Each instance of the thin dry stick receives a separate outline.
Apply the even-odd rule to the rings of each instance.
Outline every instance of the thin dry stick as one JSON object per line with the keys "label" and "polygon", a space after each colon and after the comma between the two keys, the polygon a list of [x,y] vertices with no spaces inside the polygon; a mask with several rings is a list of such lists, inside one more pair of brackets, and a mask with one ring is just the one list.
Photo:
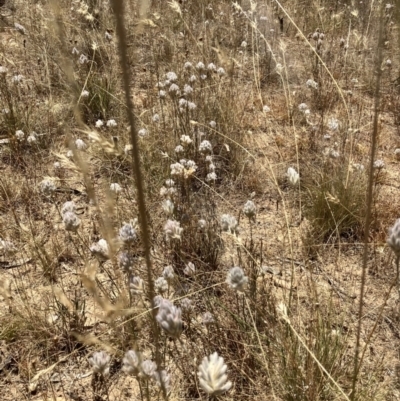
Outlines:
{"label": "thin dry stick", "polygon": [[384,26],[383,9],[384,5],[382,3],[380,13],[380,24],[379,29],[377,50],[375,63],[376,69],[376,81],[374,95],[374,115],[371,150],[370,155],[369,178],[368,183],[367,204],[364,233],[364,244],[363,261],[359,304],[357,333],[354,360],[354,367],[352,384],[351,399],[353,401],[355,400],[357,379],[360,368],[360,362],[359,358],[361,330],[363,310],[363,300],[365,289],[366,274],[369,249],[369,229],[371,224],[372,206],[374,182],[374,162],[377,145],[378,129],[378,122],[380,102],[380,90],[382,70],[381,67],[383,55],[382,53],[383,43],[383,24]]}
{"label": "thin dry stick", "polygon": [[154,340],[156,347],[156,362],[159,367],[161,360],[158,345],[159,331],[156,319],[156,309],[154,303],[154,285],[152,277],[152,267],[150,251],[150,238],[146,210],[144,187],[140,163],[138,141],[138,137],[130,90],[130,73],[128,65],[127,45],[125,28],[124,23],[124,9],[122,0],[113,0],[112,3],[116,18],[116,31],[118,39],[121,67],[123,75],[123,80],[125,92],[125,100],[127,108],[127,113],[130,126],[130,134],[131,138],[133,162],[132,166],[137,188],[137,198],[139,210],[139,219],[144,247],[149,291],[148,295],[152,304],[152,321]]}

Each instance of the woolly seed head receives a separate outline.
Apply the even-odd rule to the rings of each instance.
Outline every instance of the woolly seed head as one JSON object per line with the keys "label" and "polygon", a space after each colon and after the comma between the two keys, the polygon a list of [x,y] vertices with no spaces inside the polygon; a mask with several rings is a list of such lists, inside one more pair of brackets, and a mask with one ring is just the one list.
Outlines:
{"label": "woolly seed head", "polygon": [[232,383],[228,379],[226,372],[227,372],[227,366],[225,363],[223,358],[219,356],[217,352],[215,352],[208,357],[205,357],[199,367],[198,374],[200,385],[205,392],[211,396],[218,396],[227,391],[232,387]]}
{"label": "woolly seed head", "polygon": [[393,251],[398,258],[400,255],[400,219],[397,219],[393,226],[389,229],[389,235],[387,241],[387,243]]}
{"label": "woolly seed head", "polygon": [[195,274],[196,270],[195,266],[192,262],[188,262],[184,270],[184,274],[186,274],[188,276],[193,276]]}
{"label": "woolly seed head", "polygon": [[150,360],[146,360],[142,362],[141,363],[141,370],[139,376],[145,379],[151,379],[156,371],[157,367],[156,363]]}
{"label": "woolly seed head", "polygon": [[164,370],[160,370],[162,371],[157,371],[153,373],[153,378],[156,382],[157,386],[165,390],[166,393],[169,394],[171,390],[171,384],[170,375]]}
{"label": "woolly seed head", "polygon": [[248,282],[248,278],[244,273],[243,269],[239,267],[234,267],[229,270],[226,281],[231,288],[239,292],[244,292],[247,286]]}
{"label": "woolly seed head", "polygon": [[56,190],[57,189],[55,184],[52,180],[44,179],[39,185],[40,190],[44,196],[52,196]]}
{"label": "woolly seed head", "polygon": [[129,287],[130,285],[130,290],[131,294],[136,295],[140,295],[144,293],[144,281],[138,276],[134,276],[130,278],[130,282]]}
{"label": "woolly seed head", "polygon": [[223,231],[232,233],[233,234],[237,234],[238,232],[238,223],[235,217],[231,215],[227,214],[223,214],[221,217],[221,227]]}
{"label": "woolly seed head", "polygon": [[204,140],[200,143],[199,148],[199,152],[203,154],[212,154],[213,148],[211,142],[207,140]]}
{"label": "woolly seed head", "polygon": [[164,212],[165,212],[167,216],[172,216],[174,212],[174,204],[171,200],[167,199],[162,202],[162,208]]}
{"label": "woolly seed head", "polygon": [[165,299],[161,302],[156,318],[156,319],[162,329],[171,337],[175,339],[179,338],[183,330],[183,325],[181,317],[181,309],[175,306],[169,301]]}
{"label": "woolly seed head", "polygon": [[127,273],[131,272],[133,268],[135,260],[135,259],[131,253],[124,251],[119,255],[118,262],[120,267]]}
{"label": "woolly seed head", "polygon": [[101,239],[97,242],[92,244],[89,249],[90,249],[91,253],[101,261],[105,261],[109,259],[109,247],[107,242],[105,239]]}
{"label": "woolly seed head", "polygon": [[64,203],[61,209],[61,214],[63,215],[67,212],[75,213],[76,211],[76,206],[75,202],[71,201],[68,201]]}
{"label": "woolly seed head", "polygon": [[113,128],[117,126],[117,122],[113,119],[109,119],[111,120],[108,120],[106,124],[108,126],[106,127]]}
{"label": "woolly seed head", "polygon": [[174,270],[172,265],[167,265],[169,266],[165,266],[163,270],[162,275],[167,281],[168,282],[172,281],[175,277],[175,275]]}
{"label": "woolly seed head", "polygon": [[110,186],[110,190],[112,193],[117,194],[121,192],[122,191],[122,187],[117,183],[111,183]]}
{"label": "woolly seed head", "polygon": [[123,366],[122,367],[122,371],[127,374],[129,375],[138,376],[141,370],[141,355],[135,351],[134,350],[130,350],[126,352],[124,357],[122,361]]}
{"label": "woolly seed head", "polygon": [[215,319],[213,315],[209,312],[207,310],[202,316],[202,322],[205,326],[209,326],[215,323]]}
{"label": "woolly seed head", "polygon": [[136,231],[131,224],[125,223],[119,231],[119,237],[122,242],[126,245],[130,245],[131,244],[137,240],[138,236]]}
{"label": "woolly seed head", "polygon": [[243,208],[243,212],[246,216],[248,218],[252,220],[254,220],[256,215],[256,207],[253,201],[249,200],[245,203],[245,204]]}
{"label": "woolly seed head", "polygon": [[175,220],[168,220],[164,227],[164,231],[166,236],[167,241],[174,240],[180,240],[183,230],[180,226],[179,222]]}
{"label": "woolly seed head", "polygon": [[102,376],[106,376],[109,374],[110,364],[110,357],[106,352],[102,351],[98,352],[95,352],[89,360],[90,365],[91,364],[93,372],[97,374],[101,374]]}
{"label": "woolly seed head", "polygon": [[158,293],[162,294],[168,291],[168,282],[163,276],[159,277],[154,281],[154,285],[155,289]]}
{"label": "woolly seed head", "polygon": [[299,175],[295,169],[291,167],[289,167],[287,171],[287,175],[289,183],[293,186],[294,186],[298,183],[299,179]]}
{"label": "woolly seed head", "polygon": [[79,218],[75,213],[68,211],[63,214],[63,222],[65,226],[65,230],[67,231],[76,232],[79,227],[81,222]]}

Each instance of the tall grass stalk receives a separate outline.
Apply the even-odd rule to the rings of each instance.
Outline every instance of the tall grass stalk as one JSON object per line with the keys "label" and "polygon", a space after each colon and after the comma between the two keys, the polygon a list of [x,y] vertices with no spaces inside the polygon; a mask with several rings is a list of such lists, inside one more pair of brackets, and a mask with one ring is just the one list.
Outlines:
{"label": "tall grass stalk", "polygon": [[121,67],[123,74],[123,80],[128,119],[130,126],[130,136],[132,147],[132,164],[133,172],[137,189],[137,199],[139,211],[139,219],[143,241],[146,265],[147,269],[148,288],[148,296],[151,301],[152,309],[152,329],[154,337],[154,343],[156,347],[156,362],[159,367],[161,363],[161,358],[158,346],[159,330],[156,319],[156,311],[154,303],[154,298],[155,294],[152,273],[152,265],[150,251],[150,236],[148,223],[145,196],[145,191],[140,162],[138,136],[133,108],[130,86],[131,84],[131,79],[128,65],[127,42],[124,21],[124,4],[122,0],[113,0],[112,2],[116,18],[116,29],[117,33]]}
{"label": "tall grass stalk", "polygon": [[360,347],[360,342],[363,314],[363,308],[368,259],[369,253],[369,234],[372,218],[372,210],[374,183],[374,165],[378,139],[378,124],[380,111],[381,87],[382,68],[381,67],[383,60],[383,33],[385,21],[384,20],[384,4],[380,4],[379,30],[375,58],[375,65],[376,71],[374,97],[374,113],[373,126],[371,136],[371,142],[369,168],[369,172],[365,220],[364,235],[364,245],[361,283],[359,299],[358,318],[355,353],[354,358],[354,367],[352,381],[351,401],[356,400],[358,374],[360,370],[360,365],[361,361],[359,357]]}

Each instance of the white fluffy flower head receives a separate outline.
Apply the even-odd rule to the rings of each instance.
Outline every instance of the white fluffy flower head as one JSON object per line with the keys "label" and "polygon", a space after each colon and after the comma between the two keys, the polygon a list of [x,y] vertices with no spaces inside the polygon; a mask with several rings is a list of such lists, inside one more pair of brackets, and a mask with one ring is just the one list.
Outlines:
{"label": "white fluffy flower head", "polygon": [[95,352],[89,360],[89,362],[91,365],[94,373],[99,374],[103,376],[107,376],[109,374],[110,364],[110,356],[106,353],[103,351],[99,351],[101,352]]}
{"label": "white fluffy flower head", "polygon": [[164,299],[159,306],[158,312],[156,316],[156,319],[162,329],[171,337],[175,339],[179,338],[181,334],[183,329],[183,325],[181,317],[181,309],[175,306],[168,300]]}
{"label": "white fluffy flower head", "polygon": [[219,356],[217,352],[215,352],[208,357],[205,357],[199,367],[198,374],[200,385],[205,392],[211,396],[218,396],[227,391],[232,387],[232,383],[228,379],[226,372],[227,372],[227,366],[225,363],[223,358]]}
{"label": "white fluffy flower head", "polygon": [[395,223],[389,230],[389,235],[387,241],[387,243],[389,246],[393,251],[398,258],[400,255],[400,219],[397,219]]}
{"label": "white fluffy flower head", "polygon": [[242,268],[236,266],[236,267],[231,268],[228,273],[226,281],[230,287],[239,292],[244,292],[247,286],[248,282],[248,278],[247,275],[246,277]]}
{"label": "white fluffy flower head", "polygon": [[289,167],[287,171],[287,175],[289,183],[293,186],[294,186],[298,183],[299,179],[299,175],[295,169],[291,167]]}
{"label": "white fluffy flower head", "polygon": [[105,239],[101,239],[97,242],[92,244],[89,249],[90,249],[91,253],[95,256],[101,261],[105,261],[105,260],[109,259],[109,247],[107,242]]}

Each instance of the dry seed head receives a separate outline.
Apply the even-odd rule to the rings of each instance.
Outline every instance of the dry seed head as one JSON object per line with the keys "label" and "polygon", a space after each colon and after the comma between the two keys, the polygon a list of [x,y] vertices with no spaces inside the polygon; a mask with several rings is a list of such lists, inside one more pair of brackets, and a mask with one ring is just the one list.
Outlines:
{"label": "dry seed head", "polygon": [[139,136],[142,137],[146,136],[148,132],[147,131],[145,128],[143,128],[139,130],[138,133]]}
{"label": "dry seed head", "polygon": [[75,142],[75,144],[77,149],[82,151],[86,149],[87,147],[86,143],[81,139],[77,139]]}
{"label": "dry seed head", "polygon": [[166,393],[169,394],[171,390],[170,375],[164,370],[160,370],[162,371],[157,371],[153,373],[153,378],[156,382],[157,386],[165,390]]}
{"label": "dry seed head", "polygon": [[237,234],[238,232],[238,223],[235,217],[231,215],[227,214],[223,214],[221,217],[221,227],[223,231],[232,233],[233,234]]}
{"label": "dry seed head", "polygon": [[119,231],[119,237],[122,242],[126,245],[129,245],[136,241],[138,237],[136,230],[133,228],[131,224],[125,223],[121,229]]}
{"label": "dry seed head", "polygon": [[188,109],[191,111],[195,110],[197,107],[195,103],[189,101],[187,104]]}
{"label": "dry seed head", "polygon": [[25,133],[21,130],[17,130],[15,134],[15,138],[16,137],[18,141],[22,141],[25,137]]}
{"label": "dry seed head", "polygon": [[244,292],[248,284],[248,278],[244,273],[243,269],[239,267],[232,267],[228,273],[226,281],[230,287],[239,292]]}
{"label": "dry seed head", "polygon": [[248,200],[244,206],[243,208],[243,212],[249,219],[253,219],[254,221],[256,214],[256,207],[253,201],[249,200]]}
{"label": "dry seed head", "polygon": [[173,82],[175,82],[178,78],[174,71],[173,73],[172,71],[167,73],[166,72],[166,77],[168,81]]}
{"label": "dry seed head", "polygon": [[211,172],[207,174],[205,180],[207,182],[213,182],[217,181],[217,177],[218,178],[215,172]]}
{"label": "dry seed head", "polygon": [[389,246],[393,251],[397,257],[400,257],[400,219],[397,219],[395,223],[389,230],[389,235],[387,241],[387,243]]}
{"label": "dry seed head", "polygon": [[177,155],[178,153],[178,155],[182,153],[184,153],[184,149],[182,145],[177,145],[174,150]]}
{"label": "dry seed head", "polygon": [[92,244],[89,249],[90,249],[91,253],[101,261],[105,261],[109,259],[109,247],[107,242],[105,239],[101,239],[97,242]]}
{"label": "dry seed head", "polygon": [[174,82],[169,88],[169,94],[174,97],[175,96],[179,96],[180,94],[180,90],[178,86]]}
{"label": "dry seed head", "polygon": [[291,167],[289,167],[287,171],[287,175],[289,183],[293,186],[297,185],[297,184],[299,180],[299,175],[295,169]]}
{"label": "dry seed head", "polygon": [[130,278],[130,290],[131,294],[136,295],[140,295],[144,293],[144,282],[139,276],[135,276]]}
{"label": "dry seed head", "polygon": [[17,84],[21,83],[24,77],[23,75],[19,74],[14,76],[13,76],[11,80],[12,82],[13,83],[17,85]]}
{"label": "dry seed head", "polygon": [[182,135],[180,139],[181,143],[184,147],[187,146],[188,146],[193,142],[191,138],[187,135]]}
{"label": "dry seed head", "polygon": [[106,126],[110,128],[113,128],[117,126],[117,122],[113,119],[111,119],[107,121]]}
{"label": "dry seed head", "polygon": [[194,309],[192,301],[188,298],[185,298],[181,300],[181,307],[183,312],[188,313],[192,312]]}
{"label": "dry seed head", "polygon": [[112,193],[117,194],[121,192],[122,191],[122,187],[117,183],[111,183],[110,186],[110,190]]}
{"label": "dry seed head", "polygon": [[98,352],[95,352],[89,360],[90,365],[91,364],[93,372],[99,374],[103,376],[107,376],[109,374],[110,364],[110,357],[106,352],[102,351]]}
{"label": "dry seed head", "polygon": [[153,378],[154,374],[156,371],[157,367],[156,363],[150,360],[146,360],[142,362],[140,367],[141,367],[140,371],[139,376],[145,379],[149,379]]}
{"label": "dry seed head", "polygon": [[204,63],[200,62],[198,64],[197,62],[196,69],[199,71],[203,71],[205,70],[205,66]]}
{"label": "dry seed head", "polygon": [[195,266],[192,262],[188,262],[184,270],[184,274],[186,274],[188,276],[192,276],[194,275],[196,271]]}
{"label": "dry seed head", "polygon": [[338,130],[339,126],[339,121],[335,118],[330,118],[328,121],[328,128],[333,131],[334,131]]}
{"label": "dry seed head", "polygon": [[168,284],[167,280],[163,277],[158,277],[154,282],[154,286],[156,291],[161,294],[162,294],[168,291]]}
{"label": "dry seed head", "polygon": [[227,74],[226,73],[224,69],[224,68],[221,67],[217,69],[217,73],[219,76],[223,76]]}
{"label": "dry seed head", "polygon": [[309,81],[308,79],[306,83],[307,87],[309,87],[315,89],[315,90],[318,89],[318,83],[311,79],[309,79]]}
{"label": "dry seed head", "polygon": [[167,199],[163,201],[162,204],[163,211],[165,212],[167,216],[171,217],[173,215],[174,211],[174,204],[171,200]]}
{"label": "dry seed head", "polygon": [[122,371],[127,374],[135,376],[139,375],[141,368],[141,355],[135,351],[134,350],[130,350],[126,352],[124,357],[122,361],[123,366],[122,367]]}
{"label": "dry seed head", "polygon": [[169,266],[165,266],[163,270],[162,275],[167,281],[167,282],[171,282],[175,277],[174,270],[172,265],[167,265]]}
{"label": "dry seed head", "polygon": [[227,372],[227,366],[225,363],[223,358],[219,356],[217,352],[215,352],[208,357],[205,357],[199,367],[198,373],[199,381],[201,388],[208,394],[213,397],[218,396],[227,391],[232,387],[232,383],[228,379],[226,372]]}
{"label": "dry seed head", "polygon": [[302,103],[298,106],[299,111],[304,112],[309,109],[307,105],[308,104]]}
{"label": "dry seed head", "polygon": [[199,148],[199,152],[203,154],[211,154],[213,150],[212,145],[209,140],[204,140],[200,143]]}
{"label": "dry seed head", "polygon": [[27,142],[32,145],[34,143],[37,141],[37,136],[36,132],[32,132],[27,138]]}
{"label": "dry seed head", "polygon": [[56,187],[55,183],[51,180],[45,179],[39,185],[40,190],[44,196],[49,196],[53,195],[57,188]]}
{"label": "dry seed head", "polygon": [[67,231],[76,232],[79,227],[81,222],[79,218],[75,213],[67,211],[67,212],[63,214],[63,221],[65,226],[65,230]]}
{"label": "dry seed head", "polygon": [[128,252],[124,251],[119,255],[118,260],[119,266],[127,273],[131,272],[133,268],[135,260],[135,258]]}
{"label": "dry seed head", "polygon": [[164,227],[164,230],[166,237],[167,240],[180,240],[183,230],[180,226],[179,222],[175,220],[168,220]]}
{"label": "dry seed head", "polygon": [[186,84],[184,86],[184,93],[185,95],[189,95],[193,93],[193,89],[190,85]]}
{"label": "dry seed head", "polygon": [[207,311],[202,316],[202,322],[205,326],[209,326],[215,323],[215,321],[214,317],[211,313]]}
{"label": "dry seed head", "polygon": [[181,317],[181,309],[175,306],[168,300],[164,299],[161,303],[157,314],[156,319],[160,326],[168,335],[174,339],[179,338],[183,330],[183,325]]}

